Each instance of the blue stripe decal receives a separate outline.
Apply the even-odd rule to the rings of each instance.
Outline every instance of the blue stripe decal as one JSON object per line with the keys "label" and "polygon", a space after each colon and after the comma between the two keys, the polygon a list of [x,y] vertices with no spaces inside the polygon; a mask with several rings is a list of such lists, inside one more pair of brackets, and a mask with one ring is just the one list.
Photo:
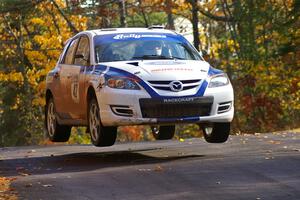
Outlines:
{"label": "blue stripe decal", "polygon": [[83,73],[85,69],[85,66],[80,66],[80,73]]}
{"label": "blue stripe decal", "polygon": [[112,67],[110,67],[108,72],[106,74],[110,76],[124,76],[133,79],[137,80],[137,81],[149,94],[152,98],[160,98],[161,96],[154,91],[149,85],[140,78],[135,75],[128,72],[127,71]]}
{"label": "blue stripe decal", "polygon": [[101,73],[107,69],[107,66],[103,65],[96,65],[95,68],[95,72]]}
{"label": "blue stripe decal", "polygon": [[198,96],[203,96],[208,85],[208,82],[205,80],[204,80],[200,88],[196,94],[195,96],[200,97]]}
{"label": "blue stripe decal", "polygon": [[160,123],[167,122],[196,122],[200,121],[200,117],[186,117],[182,118],[157,118],[157,122],[159,123],[162,122]]}
{"label": "blue stripe decal", "polygon": [[212,67],[211,65],[209,68],[208,75],[210,76],[225,73],[223,71]]}
{"label": "blue stripe decal", "polygon": [[147,83],[137,76],[124,70],[112,67],[109,67],[109,69],[106,75],[111,76],[116,76],[127,77],[133,79],[135,79],[149,94],[152,98],[160,99],[165,98],[171,98],[169,99],[176,98],[195,97],[199,97],[203,96],[208,85],[208,82],[205,80],[203,81],[201,86],[197,92],[197,93],[193,95],[181,96],[162,96],[158,94],[155,90],[150,87]]}

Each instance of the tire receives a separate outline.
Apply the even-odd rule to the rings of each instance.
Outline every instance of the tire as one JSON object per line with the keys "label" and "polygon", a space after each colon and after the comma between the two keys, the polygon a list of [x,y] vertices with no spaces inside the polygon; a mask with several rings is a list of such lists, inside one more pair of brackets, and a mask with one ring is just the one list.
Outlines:
{"label": "tire", "polygon": [[172,139],[174,137],[175,131],[175,125],[171,125],[173,126],[151,126],[152,133],[155,139],[158,140],[165,140]]}
{"label": "tire", "polygon": [[89,101],[88,114],[88,126],[91,138],[91,142],[96,146],[103,147],[107,146],[111,146],[115,143],[117,134],[117,127],[103,127],[103,126],[100,119],[100,112],[97,100],[96,101],[95,97]]}
{"label": "tire", "polygon": [[50,98],[46,104],[45,117],[46,130],[48,138],[53,142],[67,142],[69,139],[71,131],[72,126],[62,125],[58,124],[57,119],[55,108],[55,104],[54,103],[53,98]]}
{"label": "tire", "polygon": [[230,132],[230,123],[215,123],[208,125],[204,125],[202,128],[205,140],[209,143],[222,143],[226,142],[229,136]]}

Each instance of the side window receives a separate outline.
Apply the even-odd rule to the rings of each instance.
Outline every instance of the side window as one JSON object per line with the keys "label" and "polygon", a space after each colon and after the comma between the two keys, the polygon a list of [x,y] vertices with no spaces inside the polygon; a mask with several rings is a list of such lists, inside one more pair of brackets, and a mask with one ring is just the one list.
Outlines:
{"label": "side window", "polygon": [[89,39],[87,37],[83,36],[80,39],[78,47],[75,55],[75,59],[74,64],[77,65],[85,66],[89,65],[90,58],[90,54]]}
{"label": "side window", "polygon": [[179,45],[175,45],[172,51],[172,56],[173,56],[186,59],[189,60],[193,60],[195,59],[193,55],[185,46]]}
{"label": "side window", "polygon": [[71,42],[67,51],[65,55],[64,60],[62,63],[65,64],[73,64],[73,60],[74,52],[75,52],[77,43],[79,39],[77,39],[79,38],[75,39]]}
{"label": "side window", "polygon": [[65,45],[60,55],[59,59],[59,63],[64,63],[64,58],[67,50],[70,43],[69,39],[65,44]]}

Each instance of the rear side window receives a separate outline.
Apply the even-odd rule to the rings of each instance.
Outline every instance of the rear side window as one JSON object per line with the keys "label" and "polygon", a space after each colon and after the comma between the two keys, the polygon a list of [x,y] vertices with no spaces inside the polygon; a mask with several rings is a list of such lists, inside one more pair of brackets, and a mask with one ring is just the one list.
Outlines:
{"label": "rear side window", "polygon": [[88,65],[90,60],[89,39],[87,37],[83,36],[80,39],[75,56],[74,64],[77,65],[86,66]]}
{"label": "rear side window", "polygon": [[71,42],[65,55],[64,61],[61,63],[66,64],[73,64],[73,61],[74,55],[78,41],[78,37],[77,39],[75,39]]}

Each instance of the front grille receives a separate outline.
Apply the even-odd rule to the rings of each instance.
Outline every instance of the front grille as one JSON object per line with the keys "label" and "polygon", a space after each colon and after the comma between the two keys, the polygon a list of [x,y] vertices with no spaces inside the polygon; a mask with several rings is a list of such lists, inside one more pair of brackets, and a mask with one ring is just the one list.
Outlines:
{"label": "front grille", "polygon": [[[160,80],[156,81],[148,81],[152,87],[156,88],[155,89],[168,91],[172,91],[170,86],[170,82],[171,84],[172,80],[166,80],[168,81],[163,80]],[[200,85],[201,79],[197,79],[193,80],[180,80],[180,81],[183,85],[183,89],[181,90],[186,90],[194,88]]]}
{"label": "front grille", "polygon": [[142,113],[143,118],[181,118],[185,117],[204,116],[209,116],[213,102],[213,97],[183,97],[181,98],[167,98],[162,100],[154,99],[141,99],[139,100]]}

